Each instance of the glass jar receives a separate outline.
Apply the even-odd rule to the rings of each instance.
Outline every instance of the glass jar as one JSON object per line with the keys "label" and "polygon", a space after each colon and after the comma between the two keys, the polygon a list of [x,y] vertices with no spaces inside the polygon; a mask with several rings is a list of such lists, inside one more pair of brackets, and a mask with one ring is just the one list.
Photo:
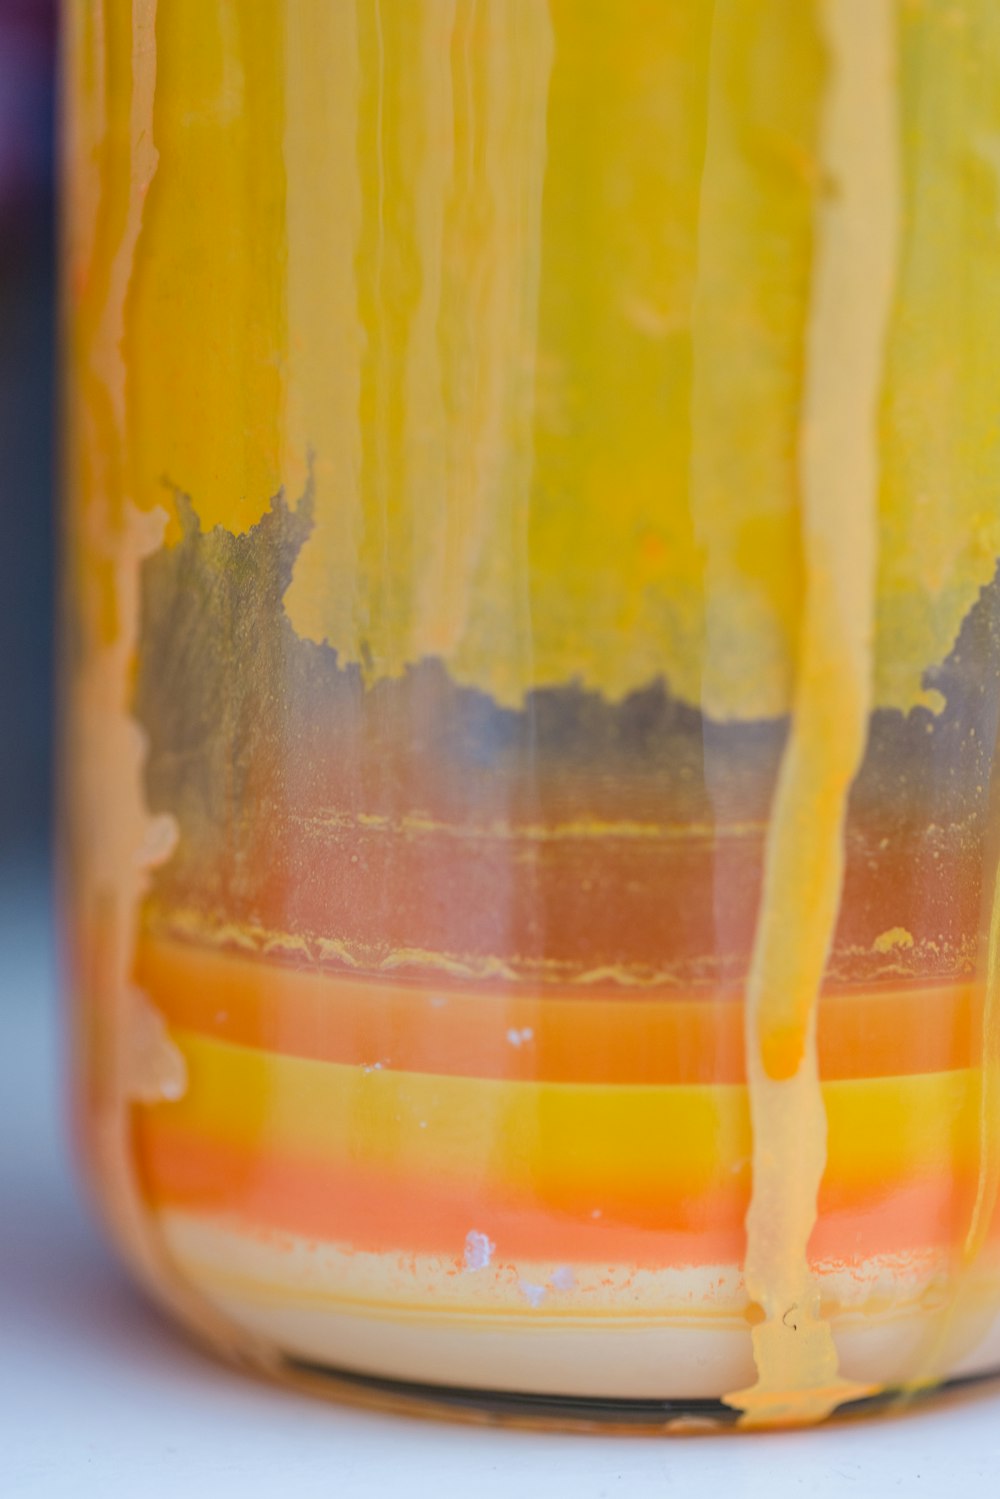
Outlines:
{"label": "glass jar", "polygon": [[152,1292],[230,1356],[336,1389],[521,1414],[663,1425],[800,1423],[1000,1367],[1000,1024],[995,747],[1000,703],[1000,11],[988,0],[591,0],[349,0],[336,4],[98,0],[66,9],[67,647],[64,774],[78,1133],[92,1186],[119,1248]]}

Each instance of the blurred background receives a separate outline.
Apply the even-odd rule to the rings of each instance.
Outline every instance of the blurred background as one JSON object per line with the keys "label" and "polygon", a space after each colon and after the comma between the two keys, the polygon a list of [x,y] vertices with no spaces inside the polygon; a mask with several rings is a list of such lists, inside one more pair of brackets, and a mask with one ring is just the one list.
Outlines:
{"label": "blurred background", "polygon": [[17,882],[17,870],[36,870],[46,848],[51,806],[51,769],[54,501],[54,215],[53,211],[55,0],[0,0],[0,513],[3,525],[0,535],[0,860],[6,880]]}

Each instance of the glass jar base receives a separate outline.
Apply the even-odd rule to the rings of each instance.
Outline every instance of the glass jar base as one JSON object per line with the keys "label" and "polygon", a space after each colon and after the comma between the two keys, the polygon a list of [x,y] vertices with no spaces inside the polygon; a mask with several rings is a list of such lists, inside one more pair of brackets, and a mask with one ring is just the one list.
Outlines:
{"label": "glass jar base", "polygon": [[[280,1363],[279,1378],[295,1387],[320,1397],[416,1417],[576,1433],[706,1435],[740,1431],[740,1412],[718,1399],[630,1399],[542,1395],[417,1383],[373,1376],[287,1358]],[[904,1415],[916,1407],[969,1393],[1000,1381],[999,1368],[972,1375],[961,1376],[918,1390],[896,1388],[844,1403],[831,1415],[832,1420]]]}

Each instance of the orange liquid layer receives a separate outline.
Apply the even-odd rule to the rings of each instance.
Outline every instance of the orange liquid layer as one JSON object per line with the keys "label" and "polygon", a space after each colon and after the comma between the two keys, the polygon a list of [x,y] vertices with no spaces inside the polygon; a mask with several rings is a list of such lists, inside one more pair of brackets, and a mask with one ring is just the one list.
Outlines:
{"label": "orange liquid layer", "polygon": [[[485,1233],[513,1257],[659,1266],[742,1263],[751,1180],[741,1007],[735,995],[662,990],[639,997],[607,986],[519,986],[385,980],[285,964],[145,933],[136,973],[183,1055],[187,1072],[185,1096],[134,1110],[134,1145],[147,1199],[156,1208],[176,1207],[243,1224],[250,1233],[288,1233],[374,1251],[390,1249],[460,1257],[469,1228]],[[830,1129],[829,1155],[809,1250],[812,1260],[840,1262],[958,1244],[968,1228],[977,1182],[979,1073],[973,1068],[981,995],[973,985],[830,990],[820,1004],[820,1065]]]}
{"label": "orange liquid layer", "polygon": [[[644,1084],[734,1083],[745,1079],[741,993],[662,988],[636,999],[632,990],[597,985],[512,987],[499,981],[465,986],[438,974],[429,982],[399,982],[285,965],[146,935],[140,947],[135,975],[144,991],[171,1025],[247,1046],[305,1058],[365,1066],[388,1061],[395,1069],[473,1077]],[[921,985],[829,989],[821,998],[818,1017],[820,1075],[825,1078],[859,1078],[943,1071],[972,1066],[981,998],[974,984],[929,982]]]}
{"label": "orange liquid layer", "polygon": [[[743,1262],[749,1183],[688,1198],[665,1190],[642,1197],[609,1193],[605,1184],[595,1192],[562,1195],[562,1203],[486,1189],[473,1197],[467,1186],[450,1186],[428,1178],[417,1181],[278,1156],[144,1123],[135,1137],[149,1202],[156,1208],[181,1208],[242,1223],[250,1232],[293,1234],[312,1240],[345,1243],[360,1251],[401,1250],[454,1256],[457,1264],[470,1226],[497,1242],[505,1258],[620,1264],[646,1267],[736,1264]],[[882,1255],[896,1255],[957,1244],[965,1232],[975,1194],[974,1174],[888,1184],[866,1193],[824,1186],[820,1193],[817,1222],[808,1247],[811,1261],[842,1265]],[[596,1221],[589,1205],[596,1195],[616,1198]],[[1000,1213],[989,1237],[1000,1238]]]}

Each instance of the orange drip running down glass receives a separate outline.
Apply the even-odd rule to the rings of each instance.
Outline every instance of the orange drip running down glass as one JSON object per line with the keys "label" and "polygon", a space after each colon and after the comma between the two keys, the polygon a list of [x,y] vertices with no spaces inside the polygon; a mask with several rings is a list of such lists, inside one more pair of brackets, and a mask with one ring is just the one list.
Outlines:
{"label": "orange drip running down glass", "polygon": [[193,1329],[232,1357],[348,1395],[536,1419],[672,1427],[800,1424],[1000,1368],[1000,915],[996,754],[1000,693],[1000,6],[985,0],[345,0],[341,3],[97,0],[67,8],[65,301],[68,378],[66,857],[81,1153],[111,1233],[140,1278]]}

